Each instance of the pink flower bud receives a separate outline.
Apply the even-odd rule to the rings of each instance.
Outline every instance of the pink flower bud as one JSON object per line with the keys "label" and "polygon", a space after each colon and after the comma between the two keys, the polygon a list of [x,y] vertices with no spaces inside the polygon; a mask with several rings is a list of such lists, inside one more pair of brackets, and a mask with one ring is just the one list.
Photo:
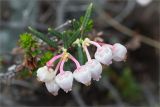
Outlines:
{"label": "pink flower bud", "polygon": [[75,70],[73,74],[74,78],[79,82],[88,86],[89,84],[90,86],[91,80],[91,72],[89,70],[87,66],[84,65],[80,67]]}
{"label": "pink flower bud", "polygon": [[58,74],[55,79],[57,83],[60,87],[61,88],[67,93],[67,92],[72,90],[73,78],[73,76],[72,72],[68,71],[64,71],[66,72],[60,73]]}
{"label": "pink flower bud", "polygon": [[98,48],[97,49],[97,50],[95,54],[95,59],[103,64],[104,64],[108,65],[112,63],[112,51],[109,47],[103,46]]}
{"label": "pink flower bud", "polygon": [[86,65],[89,69],[90,73],[91,71],[91,75],[93,79],[94,80],[99,81],[100,77],[101,79],[102,68],[101,64],[95,59],[93,59],[89,61],[86,63]]}
{"label": "pink flower bud", "polygon": [[58,95],[58,92],[60,88],[57,84],[55,80],[53,78],[53,80],[46,82],[45,83],[47,90],[55,96]]}
{"label": "pink flower bud", "polygon": [[37,74],[38,80],[42,81],[43,82],[51,81],[55,76],[55,73],[53,69],[46,67],[48,66],[43,66],[45,67],[42,67],[37,70]]}
{"label": "pink flower bud", "polygon": [[117,43],[113,45],[113,60],[118,61],[123,61],[125,58],[127,51],[126,47],[118,43]]}

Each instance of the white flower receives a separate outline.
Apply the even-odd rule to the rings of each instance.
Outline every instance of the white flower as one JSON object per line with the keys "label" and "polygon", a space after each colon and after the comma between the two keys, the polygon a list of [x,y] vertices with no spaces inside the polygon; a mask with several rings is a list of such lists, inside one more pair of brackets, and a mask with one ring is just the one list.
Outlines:
{"label": "white flower", "polygon": [[42,67],[37,70],[37,76],[39,81],[45,82],[50,81],[55,77],[55,73],[53,69],[49,68],[46,66]]}
{"label": "white flower", "polygon": [[107,46],[103,46],[99,48],[97,48],[97,51],[95,53],[95,59],[103,64],[108,65],[110,65],[112,62],[112,50]]}
{"label": "white flower", "polygon": [[47,90],[55,96],[58,95],[58,92],[60,88],[57,84],[55,80],[53,78],[53,80],[46,82],[45,83]]}
{"label": "white flower", "polygon": [[93,79],[94,80],[99,81],[99,80],[101,77],[102,69],[102,65],[95,59],[93,59],[89,61],[86,63],[86,65],[89,69],[90,73],[91,71],[91,75]]}
{"label": "white flower", "polygon": [[125,58],[127,51],[126,47],[118,43],[117,43],[113,45],[113,60],[118,61],[123,61]]}
{"label": "white flower", "polygon": [[73,79],[73,75],[72,72],[68,71],[63,72],[65,73],[59,73],[56,77],[55,79],[58,85],[67,93],[67,92],[72,90]]}
{"label": "white flower", "polygon": [[79,82],[88,86],[89,84],[90,86],[91,80],[91,73],[88,68],[88,67],[84,65],[80,67],[74,71],[73,75],[75,79]]}

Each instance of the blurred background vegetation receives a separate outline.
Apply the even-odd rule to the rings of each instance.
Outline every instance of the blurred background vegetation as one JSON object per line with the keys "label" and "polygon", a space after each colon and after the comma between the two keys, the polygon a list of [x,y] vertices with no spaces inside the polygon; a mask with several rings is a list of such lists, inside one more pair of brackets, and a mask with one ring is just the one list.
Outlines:
{"label": "blurred background vegetation", "polygon": [[[27,106],[79,106],[83,107],[88,106],[112,106],[117,107],[140,106],[159,107],[159,90],[160,92],[159,85],[159,66],[160,34],[159,30],[160,24],[159,18],[160,12],[159,8],[160,2],[157,0],[0,0],[0,107]],[[94,23],[93,30],[88,34],[91,39],[112,44],[119,42],[126,45],[128,53],[126,62],[116,63],[115,61],[110,67],[104,67],[102,78],[99,82],[92,81],[91,86],[87,87],[80,84],[74,83],[73,91],[67,94],[62,91],[60,91],[59,95],[55,97],[48,93],[44,85],[38,82],[34,76],[33,70],[36,63],[34,63],[34,57],[26,61],[28,66],[26,67],[31,69],[23,69],[23,72],[18,72],[14,68],[21,69],[24,67],[18,65],[22,63],[22,55],[23,51],[17,47],[22,42],[18,41],[21,33],[28,31],[28,26],[32,26],[39,31],[46,33],[49,27],[54,28],[60,27],[59,31],[62,31],[69,27],[68,20],[76,19],[83,15],[87,7],[90,2],[93,2],[94,6],[92,17]],[[42,47],[49,50],[45,51],[38,64],[43,65],[47,60],[53,56],[54,49],[49,47]],[[26,44],[29,42],[23,41],[26,45],[22,46],[31,51],[31,47],[37,47],[35,41],[34,37],[27,36],[25,40],[29,41],[33,44]],[[30,56],[35,56],[40,52],[34,49]],[[68,26],[61,27],[64,22]],[[75,53],[76,56],[79,53]]]}

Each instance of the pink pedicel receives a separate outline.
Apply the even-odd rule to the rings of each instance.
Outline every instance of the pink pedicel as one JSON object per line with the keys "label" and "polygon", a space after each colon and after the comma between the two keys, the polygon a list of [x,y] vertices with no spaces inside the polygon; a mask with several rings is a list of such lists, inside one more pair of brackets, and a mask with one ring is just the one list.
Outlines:
{"label": "pink pedicel", "polygon": [[58,59],[62,57],[62,54],[54,56],[51,60],[50,60],[45,64],[49,67],[52,67],[53,65],[52,64]]}
{"label": "pink pedicel", "polygon": [[78,60],[75,59],[77,58],[75,58],[71,55],[69,55],[69,57],[76,65],[77,69],[81,67],[80,62],[79,64]]}
{"label": "pink pedicel", "polygon": [[97,47],[98,48],[102,47],[99,45],[101,44],[96,43],[98,42],[91,41],[89,40],[88,42],[93,45]]}
{"label": "pink pedicel", "polygon": [[60,73],[63,74],[64,72],[63,68],[64,66],[65,60],[62,60],[60,66]]}
{"label": "pink pedicel", "polygon": [[88,60],[89,62],[91,59],[91,57],[88,50],[86,46],[83,46],[84,49]]}

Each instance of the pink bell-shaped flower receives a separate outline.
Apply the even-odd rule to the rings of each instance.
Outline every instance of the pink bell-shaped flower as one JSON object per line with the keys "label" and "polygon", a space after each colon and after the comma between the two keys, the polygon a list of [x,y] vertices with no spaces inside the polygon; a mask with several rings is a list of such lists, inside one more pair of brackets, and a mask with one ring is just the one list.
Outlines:
{"label": "pink bell-shaped flower", "polygon": [[96,51],[94,57],[95,55],[95,59],[103,64],[110,65],[112,62],[112,51],[109,47],[103,46],[96,49],[98,50]]}
{"label": "pink bell-shaped flower", "polygon": [[50,81],[55,77],[55,73],[53,69],[49,68],[46,66],[42,67],[37,70],[37,76],[39,81],[45,82]]}
{"label": "pink bell-shaped flower", "polygon": [[90,72],[88,67],[84,65],[76,69],[73,73],[74,78],[79,82],[88,86],[89,85],[91,84],[91,72]]}
{"label": "pink bell-shaped flower", "polygon": [[60,68],[60,72],[55,78],[55,79],[57,83],[60,87],[61,88],[67,93],[67,92],[72,90],[73,79],[73,75],[72,72],[68,71],[64,71],[63,68],[64,64],[66,60],[66,58],[65,58],[61,61]]}
{"label": "pink bell-shaped flower", "polygon": [[46,82],[45,83],[47,90],[55,96],[58,95],[58,92],[60,88],[54,79],[53,80]]}
{"label": "pink bell-shaped flower", "polygon": [[72,90],[73,78],[73,76],[72,72],[68,71],[64,71],[66,72],[60,73],[58,74],[55,79],[57,83],[60,87],[61,88],[67,93],[67,92]]}
{"label": "pink bell-shaped flower", "polygon": [[100,46],[97,42],[92,41],[87,38],[86,38],[84,42],[85,45],[85,42],[93,45],[97,47],[97,52],[96,50],[94,57],[95,55],[95,59],[103,64],[104,64],[108,65],[112,63],[112,51],[108,45],[108,47],[104,46]]}
{"label": "pink bell-shaped flower", "polygon": [[117,61],[121,61],[125,60],[126,55],[127,51],[126,47],[118,43],[117,43],[113,45],[113,50],[112,48],[113,56],[113,60]]}
{"label": "pink bell-shaped flower", "polygon": [[99,81],[99,80],[101,77],[102,69],[102,65],[95,59],[93,59],[89,61],[86,63],[86,65],[89,69],[90,73],[91,71],[91,75],[93,79],[94,80]]}

